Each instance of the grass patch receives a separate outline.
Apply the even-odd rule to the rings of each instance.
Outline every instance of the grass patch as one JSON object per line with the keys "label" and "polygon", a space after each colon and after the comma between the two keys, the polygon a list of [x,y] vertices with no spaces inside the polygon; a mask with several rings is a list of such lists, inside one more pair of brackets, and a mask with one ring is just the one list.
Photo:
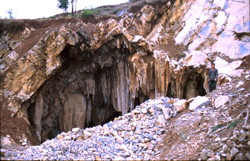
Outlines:
{"label": "grass patch", "polygon": [[239,122],[241,122],[241,120],[236,120],[234,121],[229,124],[228,124],[227,128],[229,129],[230,128],[236,127]]}
{"label": "grass patch", "polygon": [[231,122],[230,123],[225,125],[226,124],[222,125],[224,124],[221,124],[211,127],[211,132],[209,133],[212,133],[222,128],[227,128],[228,129],[236,127],[238,124],[239,123],[243,120],[235,120]]}
{"label": "grass patch", "polygon": [[214,126],[210,129],[212,129],[210,133],[212,133],[221,128],[225,126],[226,125],[217,125],[215,126]]}

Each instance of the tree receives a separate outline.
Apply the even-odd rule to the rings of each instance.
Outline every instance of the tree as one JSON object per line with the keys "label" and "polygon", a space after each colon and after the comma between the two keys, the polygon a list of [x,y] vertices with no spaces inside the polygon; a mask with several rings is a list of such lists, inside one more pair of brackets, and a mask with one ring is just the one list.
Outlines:
{"label": "tree", "polygon": [[76,16],[77,8],[77,0],[75,0],[75,14]]}
{"label": "tree", "polygon": [[14,19],[13,14],[13,10],[12,9],[7,12],[9,16],[9,19]]}
{"label": "tree", "polygon": [[64,12],[66,12],[68,8],[69,2],[68,0],[58,0],[58,6],[59,8],[64,10]]}
{"label": "tree", "polygon": [[74,0],[71,0],[72,10],[72,17],[74,14]]}
{"label": "tree", "polygon": [[[76,16],[76,10],[77,4],[77,0],[71,0],[72,13],[72,17],[75,13]],[[75,10],[74,8],[75,6]]]}

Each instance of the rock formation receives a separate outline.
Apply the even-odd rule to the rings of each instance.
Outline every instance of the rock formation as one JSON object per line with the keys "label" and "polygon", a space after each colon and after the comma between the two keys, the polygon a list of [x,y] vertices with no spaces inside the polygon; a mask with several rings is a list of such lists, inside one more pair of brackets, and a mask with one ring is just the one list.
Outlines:
{"label": "rock formation", "polygon": [[[37,136],[41,142],[54,137],[62,131],[68,131],[75,127],[83,128],[105,123],[116,116],[123,115],[131,111],[138,105],[146,100],[164,96],[189,99],[198,95],[205,95],[207,87],[207,69],[210,65],[208,60],[216,60],[223,67],[219,69],[221,80],[229,79],[228,76],[232,77],[241,75],[242,70],[237,69],[241,64],[240,58],[249,55],[250,46],[248,42],[249,36],[249,23],[248,8],[249,2],[245,0],[241,2],[221,0],[208,1],[204,0],[190,0],[186,1],[178,0],[172,5],[167,1],[162,1],[160,6],[146,5],[137,13],[125,14],[119,20],[111,18],[96,24],[86,23],[81,20],[75,20],[71,22],[57,24],[52,27],[37,28],[26,25],[24,29],[14,34],[7,31],[2,33],[0,41],[0,66],[1,82],[0,86],[1,100],[1,107],[13,111],[13,117],[23,117],[36,132]],[[223,60],[224,57],[230,60]]]}

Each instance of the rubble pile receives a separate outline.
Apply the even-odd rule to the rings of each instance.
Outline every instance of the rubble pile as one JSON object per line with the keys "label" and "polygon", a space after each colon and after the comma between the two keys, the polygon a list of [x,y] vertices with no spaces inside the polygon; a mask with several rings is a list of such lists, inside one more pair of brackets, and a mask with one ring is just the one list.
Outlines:
{"label": "rubble pile", "polygon": [[[88,159],[92,160],[97,159],[117,159],[122,160],[126,159],[130,160],[135,159],[149,159],[153,156],[155,156],[161,152],[155,147],[162,142],[162,135],[169,132],[165,127],[168,120],[182,110],[186,109],[185,103],[181,104],[176,100],[163,97],[159,99],[149,100],[146,101],[129,113],[122,116],[118,117],[106,124],[84,129],[74,128],[70,131],[66,133],[64,132],[58,135],[55,139],[49,140],[38,146],[32,146],[25,148],[22,150],[8,150],[5,154],[5,159],[23,160],[42,159],[44,160],[49,159],[74,159],[79,160]],[[174,102],[179,105],[175,107],[172,103]],[[184,106],[180,110],[179,106]]]}

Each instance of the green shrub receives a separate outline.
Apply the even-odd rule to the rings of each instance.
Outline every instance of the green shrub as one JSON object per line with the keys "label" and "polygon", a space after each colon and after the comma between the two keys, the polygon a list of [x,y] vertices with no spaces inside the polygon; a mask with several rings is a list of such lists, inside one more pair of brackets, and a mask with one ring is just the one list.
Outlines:
{"label": "green shrub", "polygon": [[139,0],[129,0],[130,3],[134,3],[138,1],[141,1]]}
{"label": "green shrub", "polygon": [[239,122],[241,122],[241,120],[236,120],[232,122],[227,126],[228,130],[230,128],[236,127]]}
{"label": "green shrub", "polygon": [[56,18],[55,14],[54,16],[48,17],[52,19],[56,19]]}
{"label": "green shrub", "polygon": [[82,17],[87,17],[95,15],[97,12],[97,10],[95,9],[84,9],[82,12]]}

